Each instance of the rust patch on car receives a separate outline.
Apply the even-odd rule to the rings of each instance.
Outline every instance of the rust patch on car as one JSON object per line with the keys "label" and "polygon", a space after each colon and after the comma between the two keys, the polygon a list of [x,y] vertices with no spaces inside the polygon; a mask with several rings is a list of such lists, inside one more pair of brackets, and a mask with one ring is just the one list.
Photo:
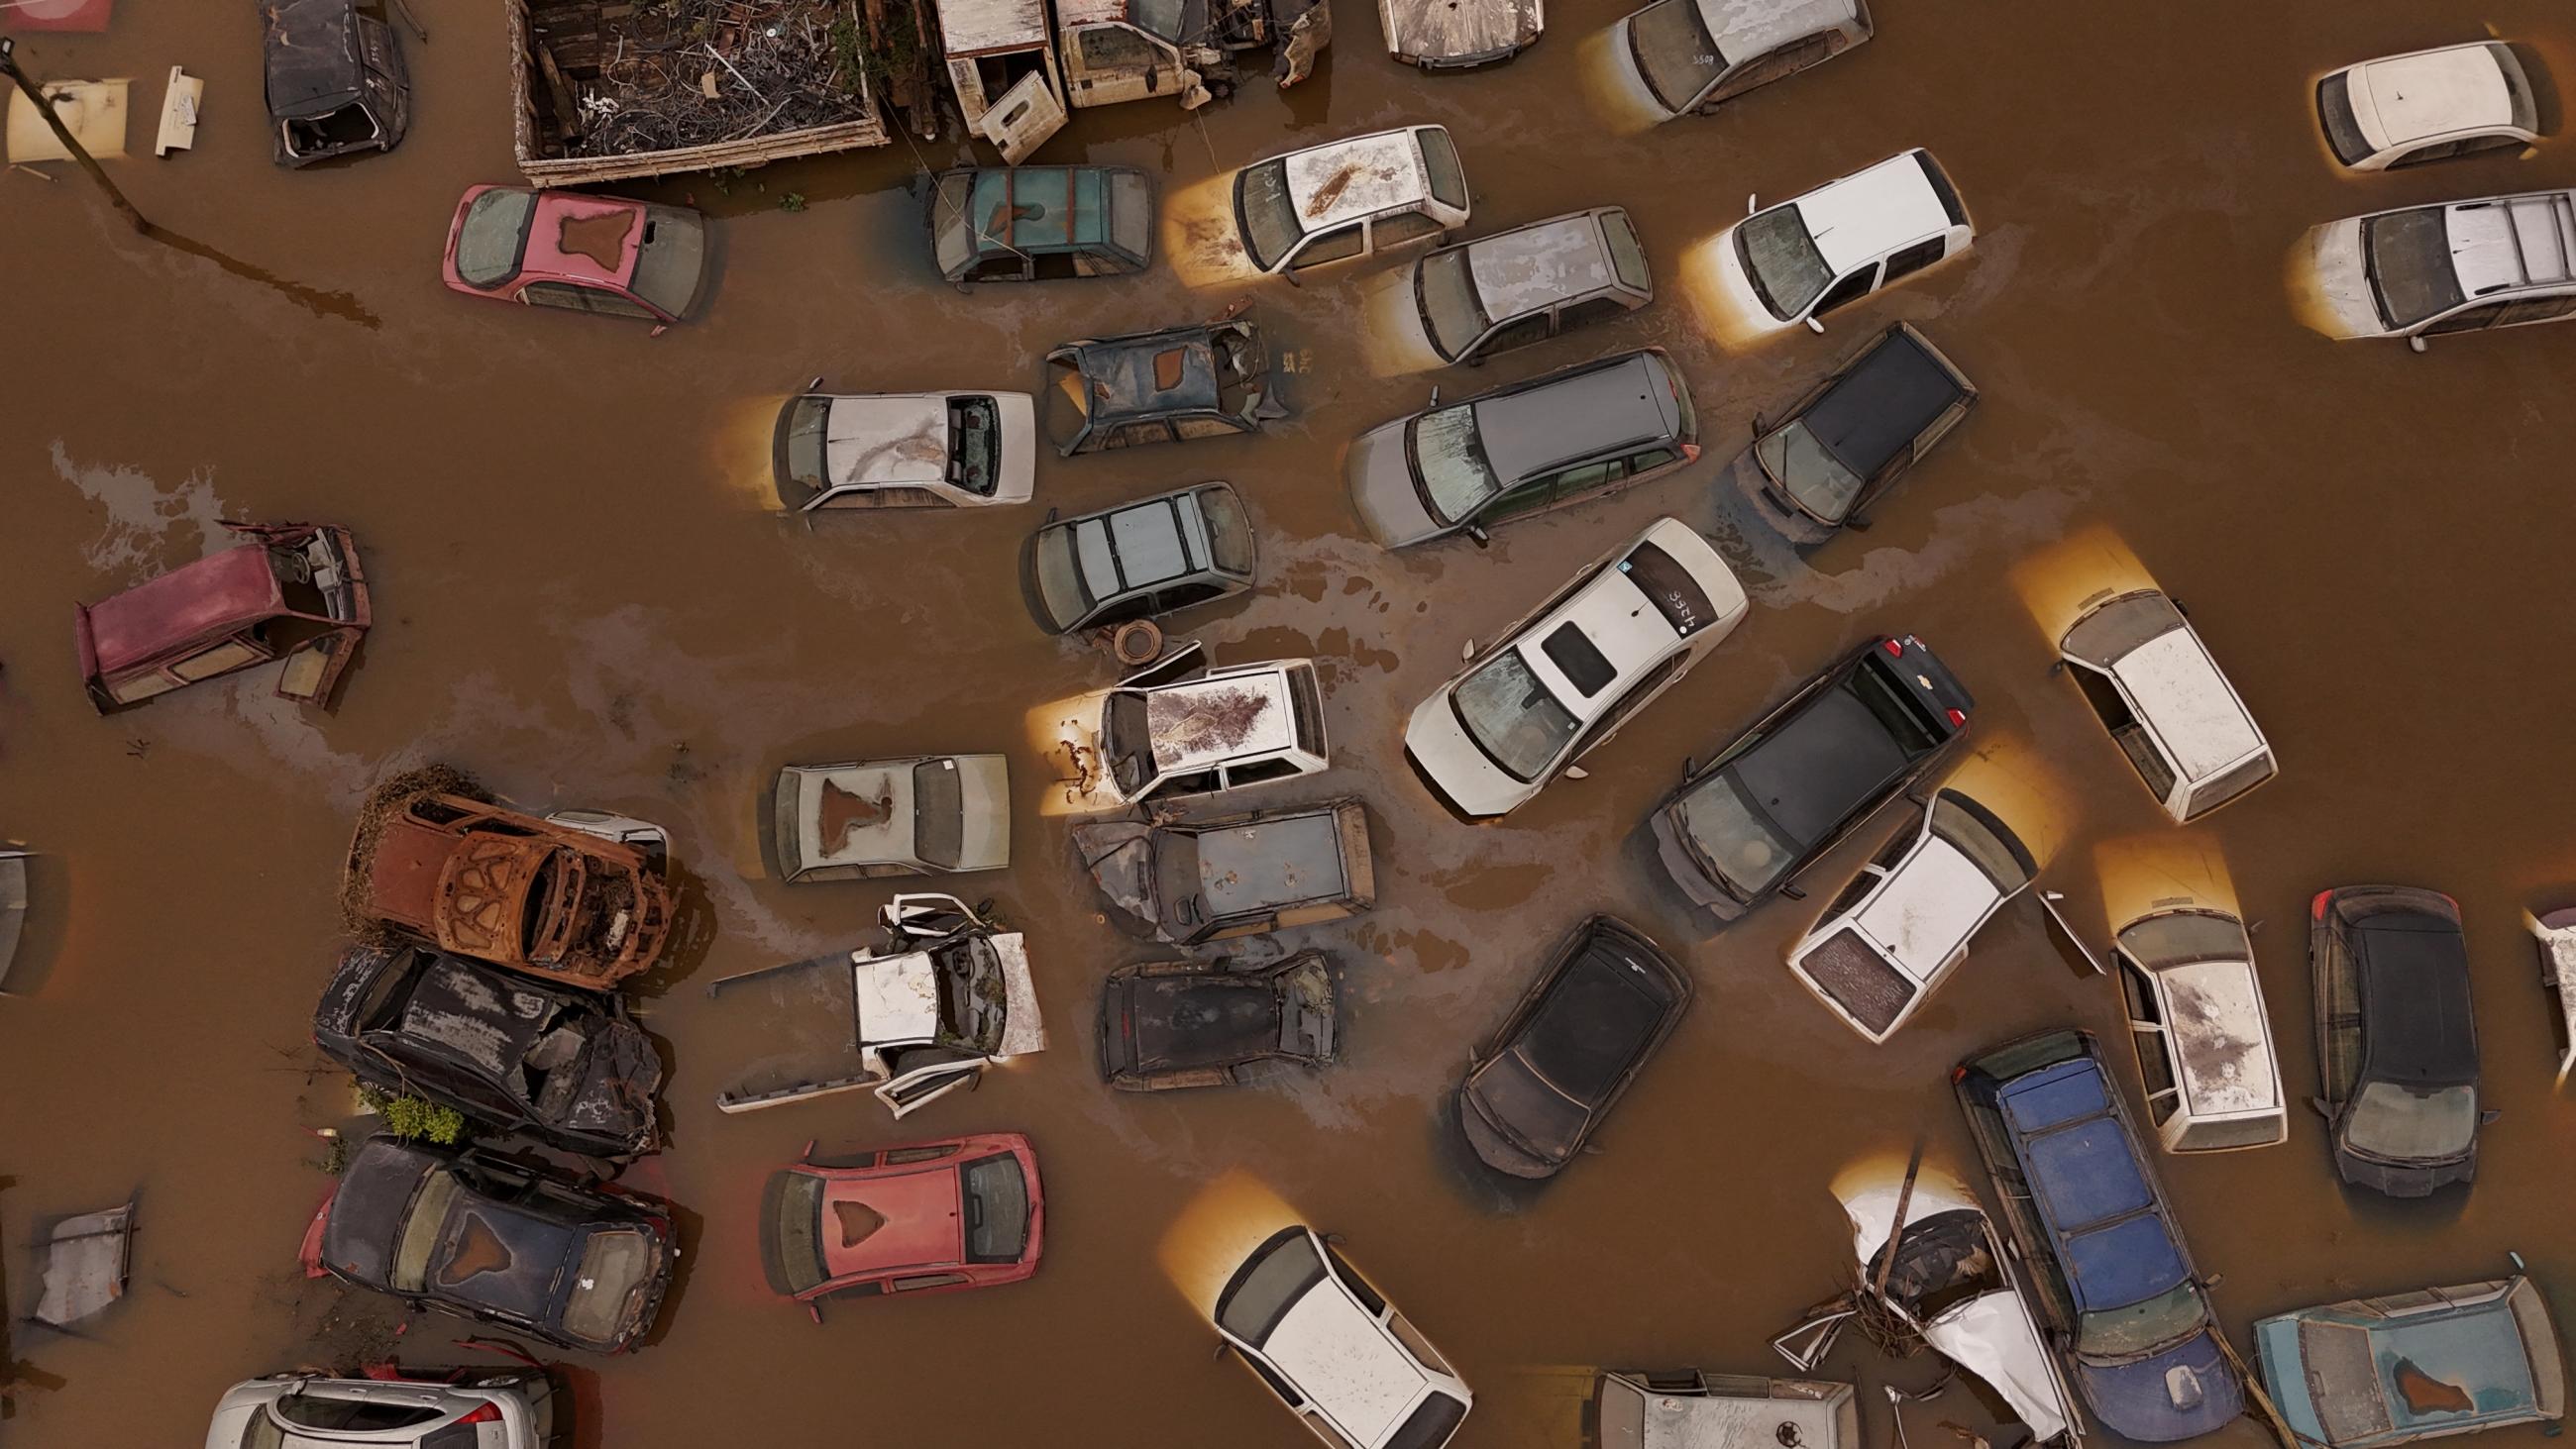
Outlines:
{"label": "rust patch on car", "polygon": [[633,232],[637,218],[635,212],[607,211],[586,215],[566,215],[559,224],[558,248],[565,254],[585,257],[609,272],[618,271],[622,265],[626,239]]}
{"label": "rust patch on car", "polygon": [[2439,1412],[2470,1412],[2474,1407],[2473,1399],[2462,1386],[2434,1378],[2409,1359],[2399,1358],[2393,1366],[2392,1377],[2410,1412],[2417,1415]]}
{"label": "rust patch on car", "polygon": [[1182,382],[1186,360],[1186,350],[1182,348],[1171,348],[1156,352],[1153,361],[1155,384],[1157,391],[1167,392],[1176,389]]}
{"label": "rust patch on car", "polygon": [[821,839],[827,852],[840,850],[851,831],[876,827],[887,822],[893,814],[893,801],[890,791],[872,799],[853,794],[828,778],[823,782],[819,806]]}
{"label": "rust patch on car", "polygon": [[839,1238],[839,1246],[844,1249],[855,1247],[873,1235],[886,1224],[883,1215],[864,1203],[843,1200],[832,1203],[833,1215]]}
{"label": "rust patch on car", "polygon": [[510,1250],[479,1213],[469,1211],[466,1215],[455,1254],[440,1268],[439,1279],[443,1286],[456,1287],[482,1274],[508,1271],[514,1260]]}

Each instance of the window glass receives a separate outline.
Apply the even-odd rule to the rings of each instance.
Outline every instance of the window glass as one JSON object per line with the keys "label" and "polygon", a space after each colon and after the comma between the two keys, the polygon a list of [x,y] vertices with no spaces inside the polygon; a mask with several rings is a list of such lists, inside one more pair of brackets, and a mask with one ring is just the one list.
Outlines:
{"label": "window glass", "polygon": [[1679,113],[1690,109],[1728,64],[1699,17],[1697,0],[1660,0],[1629,17],[1627,41],[1636,68],[1657,101],[1669,112]]}
{"label": "window glass", "polygon": [[1083,66],[1093,69],[1115,69],[1134,68],[1140,71],[1152,68],[1160,53],[1144,35],[1120,25],[1093,25],[1076,31]]}
{"label": "window glass", "polygon": [[1372,1315],[1381,1314],[1386,1310],[1386,1302],[1363,1277],[1356,1272],[1328,1243],[1325,1250],[1339,1278],[1361,1302]]}
{"label": "window glass", "polygon": [[1602,487],[1624,471],[1623,465],[1615,462],[1604,462],[1583,465],[1566,470],[1557,475],[1558,489],[1562,495],[1569,498],[1584,492]]}
{"label": "window glass", "polygon": [[1415,418],[1408,433],[1414,471],[1434,515],[1452,524],[1465,518],[1502,487],[1488,460],[1479,433],[1473,404],[1457,404]]}
{"label": "window glass", "polygon": [[962,1172],[962,1190],[967,1218],[966,1260],[979,1263],[1015,1263],[1027,1245],[1032,1209],[1026,1178],[1015,1154],[1000,1153],[967,1163]]}
{"label": "window glass", "polygon": [[2338,159],[2347,167],[2368,159],[2374,149],[2361,131],[2350,103],[2347,74],[2338,73],[2319,83],[2317,102],[2320,119],[2331,147]]}
{"label": "window glass", "polygon": [[1490,323],[1478,296],[1470,270],[1467,247],[1457,247],[1434,252],[1424,257],[1414,272],[1415,306],[1433,346],[1445,360],[1456,361]]}
{"label": "window glass", "polygon": [[479,195],[470,206],[458,237],[456,265],[459,278],[475,288],[490,289],[517,275],[536,198],[533,192],[498,188]]}
{"label": "window glass", "polygon": [[460,1187],[456,1178],[444,1168],[433,1168],[426,1176],[405,1217],[388,1278],[389,1285],[399,1293],[419,1293],[426,1286],[429,1261]]}
{"label": "window glass", "polygon": [[1458,157],[1448,133],[1443,128],[1430,127],[1416,132],[1423,157],[1429,190],[1434,200],[1454,209],[1465,210],[1469,208],[1469,198]]}
{"label": "window glass", "polygon": [[2492,303],[2482,306],[2470,308],[2445,318],[2424,329],[2427,334],[2444,334],[2483,329],[2495,322],[2506,304]]}
{"label": "window glass", "polygon": [[1729,774],[1718,774],[1676,803],[1680,822],[1694,853],[1743,899],[1759,893],[1785,874],[1796,858],[1796,847],[1750,806]]}
{"label": "window glass", "polygon": [[957,867],[962,854],[963,812],[960,773],[951,759],[920,762],[913,769],[916,853],[928,864],[950,868]]}
{"label": "window glass", "polygon": [[1539,312],[1497,329],[1476,349],[1478,356],[1489,356],[1544,340],[1549,334],[1549,319],[1545,312]]}
{"label": "window glass", "polygon": [[968,1279],[966,1275],[955,1273],[943,1273],[900,1277],[892,1280],[889,1285],[890,1290],[898,1292],[953,1286],[966,1283]]}
{"label": "window glass", "polygon": [[1228,419],[1207,417],[1183,417],[1172,422],[1173,430],[1181,440],[1197,440],[1231,436],[1245,430]]}
{"label": "window glass", "polygon": [[1630,310],[1624,300],[1615,296],[1603,296],[1572,304],[1559,310],[1558,323],[1560,331],[1610,319]]}
{"label": "window glass", "polygon": [[2161,1024],[2162,1018],[2156,1007],[2151,983],[2142,970],[2124,959],[2120,964],[2119,977],[2129,1018],[2133,1021]]}
{"label": "window glass", "polygon": [[228,640],[174,663],[171,667],[183,680],[193,681],[202,680],[257,661],[263,657],[262,651],[240,640]]}
{"label": "window glass", "polygon": [[2344,1125],[2342,1134],[2349,1145],[2374,1156],[2399,1161],[2418,1161],[2454,1157],[2468,1150],[2474,1139],[2478,1116],[2474,1087],[2465,1085],[2418,1090],[2390,1081],[2372,1081],[2363,1086]]}
{"label": "window glass", "polygon": [[1858,299],[1874,289],[1878,269],[1873,265],[1859,270],[1844,277],[1819,300],[1814,310],[1820,316]]}
{"label": "window glass", "polygon": [[1658,448],[1631,455],[1624,461],[1629,477],[1636,477],[1653,470],[1667,466],[1679,460],[1680,454],[1670,449]]}
{"label": "window glass", "polygon": [[297,1427],[325,1430],[373,1431],[409,1428],[441,1418],[441,1411],[435,1408],[349,1399],[302,1392],[282,1396],[274,1405],[277,1415]]}
{"label": "window glass", "polygon": [[1442,228],[1439,223],[1424,213],[1409,212],[1377,219],[1373,224],[1373,247],[1381,251],[1440,232]]}
{"label": "window glass", "polygon": [[1515,648],[1507,648],[1463,679],[1453,692],[1452,705],[1464,729],[1497,766],[1523,782],[1535,780],[1557,757],[1576,731],[1576,719],[1541,683]]}
{"label": "window glass", "polygon": [[1568,621],[1554,629],[1542,643],[1542,650],[1575,689],[1588,700],[1616,678],[1616,669],[1577,624]]}
{"label": "window glass", "polygon": [[1158,596],[1158,607],[1163,610],[1174,610],[1213,600],[1224,592],[1220,586],[1205,582],[1191,582],[1166,589]]}
{"label": "window glass", "polygon": [[1546,508],[1557,494],[1553,478],[1544,477],[1512,489],[1496,498],[1477,514],[1478,523],[1489,524],[1508,518],[1525,515]]}
{"label": "window glass", "polygon": [[551,282],[535,282],[521,289],[519,296],[522,301],[530,305],[576,310],[588,310],[581,289],[568,284]]}
{"label": "window glass", "polygon": [[1650,292],[1652,288],[1650,271],[1632,222],[1624,210],[1613,210],[1600,217],[1602,234],[1620,284],[1638,292]]}
{"label": "window glass", "polygon": [[1211,562],[1217,569],[1239,576],[1250,576],[1255,566],[1254,546],[1248,519],[1237,496],[1229,489],[1222,487],[1202,488],[1196,496],[1202,521],[1205,527]]}
{"label": "window glass", "polygon": [[2382,319],[2393,329],[2406,329],[2461,303],[2464,299],[2452,261],[2445,213],[2442,207],[2424,207],[2363,219],[2362,242],[2367,271]]}
{"label": "window glass", "polygon": [[178,687],[178,681],[156,670],[117,681],[109,686],[109,695],[116,703],[130,703],[149,698]]}
{"label": "window glass", "polygon": [[2387,169],[2398,169],[2428,162],[2452,158],[2462,153],[2465,143],[2453,141],[2433,144],[2415,149],[2390,162]]}
{"label": "window glass", "polygon": [[1292,760],[1279,758],[1231,766],[1226,771],[1230,785],[1238,786],[1261,783],[1295,776],[1301,772],[1299,766]]}
{"label": "window glass", "polygon": [[2556,319],[2576,311],[2576,294],[2539,298],[2505,304],[2496,325],[2505,326]]}
{"label": "window glass", "polygon": [[1883,284],[1892,283],[1939,260],[1943,256],[1946,245],[1946,237],[1934,237],[1902,249],[1890,256],[1887,261]]}
{"label": "window glass", "polygon": [[1664,659],[1635,679],[1595,722],[1591,732],[1592,742],[1597,744],[1631,712],[1651,698],[1664,682],[1682,667],[1686,656],[1675,654]]}
{"label": "window glass", "polygon": [[[1222,1329],[1257,1348],[1283,1318],[1327,1272],[1308,1232],[1296,1231],[1281,1236],[1241,1273],[1217,1305],[1216,1318]],[[1273,1382],[1287,1398],[1286,1388]]]}
{"label": "window glass", "polygon": [[1782,205],[1747,219],[1734,233],[1738,257],[1753,291],[1775,318],[1786,322],[1800,317],[1832,280],[1832,274],[1811,237],[1797,204]]}
{"label": "window glass", "polygon": [[1293,199],[1289,196],[1285,160],[1275,159],[1239,173],[1236,184],[1235,202],[1242,243],[1254,264],[1265,272],[1274,269],[1305,233]]}
{"label": "window glass", "polygon": [[1149,258],[1152,252],[1153,207],[1151,180],[1141,173],[1120,170],[1109,177],[1112,209],[1111,240],[1117,247],[1139,261]]}
{"label": "window glass", "polygon": [[1318,235],[1312,243],[1299,251],[1291,264],[1292,269],[1302,269],[1358,256],[1364,248],[1363,223],[1354,222]]}
{"label": "window glass", "polygon": [[659,320],[650,309],[624,295],[603,289],[582,289],[587,302],[587,309],[598,314]]}
{"label": "window glass", "polygon": [[1104,446],[1113,448],[1158,443],[1171,440],[1171,431],[1166,424],[1159,422],[1145,422],[1124,425],[1111,431]]}

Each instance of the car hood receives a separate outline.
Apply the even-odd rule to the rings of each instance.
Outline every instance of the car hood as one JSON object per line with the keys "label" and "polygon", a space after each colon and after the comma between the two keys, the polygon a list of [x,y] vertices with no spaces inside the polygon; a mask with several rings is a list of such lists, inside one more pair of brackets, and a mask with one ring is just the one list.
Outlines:
{"label": "car hood", "polygon": [[2116,1366],[2100,1366],[2077,1361],[2076,1371],[2083,1396],[2102,1423],[2123,1437],[2149,1443],[2175,1442],[2212,1432],[2239,1416],[2244,1410],[2242,1382],[2227,1361],[2214,1335],[2206,1329],[2178,1345],[2151,1357]]}
{"label": "car hood", "polygon": [[960,784],[962,827],[958,871],[969,871],[1000,868],[1009,865],[1009,798],[1006,757],[999,755],[973,755],[954,758]]}
{"label": "car hood", "polygon": [[2313,311],[2312,325],[2332,338],[2345,339],[2378,337],[2390,334],[2375,305],[2363,255],[2361,218],[2349,218],[2310,229],[2304,244]]}
{"label": "car hood", "polygon": [[1998,1289],[1957,1304],[1924,1326],[1924,1338],[1934,1349],[1979,1377],[2002,1397],[2032,1432],[2034,1443],[2047,1443],[2066,1430],[2072,1416],[2027,1307],[2012,1289]]}
{"label": "car hood", "polygon": [[1521,783],[1494,765],[1463,729],[1450,702],[1453,679],[1415,709],[1407,722],[1404,749],[1416,768],[1455,811],[1472,818],[1502,815],[1535,795],[1542,783]]}
{"label": "car hood", "polygon": [[592,1023],[582,1072],[558,1094],[550,1080],[537,1105],[550,1123],[563,1130],[612,1142],[628,1153],[651,1151],[659,1135],[655,1099],[664,1073],[661,1061],[648,1036],[631,1022],[606,1018]]}
{"label": "car hood", "polygon": [[1382,545],[1394,549],[1452,532],[1451,527],[1433,518],[1423,504],[1413,482],[1405,451],[1405,431],[1409,420],[1398,420],[1363,433],[1350,444],[1345,461],[1345,472],[1354,509],[1370,536]]}
{"label": "car hood", "polygon": [[1118,809],[1126,804],[1101,754],[1101,729],[1111,690],[1094,690],[1068,701],[1053,726],[1054,754],[1068,775],[1057,782],[1061,810],[1068,813],[1095,813]]}

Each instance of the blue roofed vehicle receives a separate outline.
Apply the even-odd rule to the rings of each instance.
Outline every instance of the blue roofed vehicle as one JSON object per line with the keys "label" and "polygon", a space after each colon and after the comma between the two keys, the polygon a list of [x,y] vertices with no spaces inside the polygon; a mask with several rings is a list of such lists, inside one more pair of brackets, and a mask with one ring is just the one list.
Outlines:
{"label": "blue roofed vehicle", "polygon": [[2373,1449],[2430,1437],[2561,1419],[2566,1381],[2556,1330],[2546,1302],[2534,1281],[2519,1274],[2511,1278],[2350,1300],[2268,1317],[2254,1324],[2259,1373],[2289,1429],[2301,1442],[2341,1449]]}
{"label": "blue roofed vehicle", "polygon": [[1953,1074],[1954,1086],[2022,1259],[2029,1268],[2035,1309],[2072,1362],[2077,1390],[2100,1422],[2125,1438],[2172,1443],[2214,1431],[2243,1412],[2243,1389],[2172,1212],[2088,1032],[2061,1029],[2014,1040],[1962,1063]]}
{"label": "blue roofed vehicle", "polygon": [[1154,192],[1151,178],[1138,169],[1118,167],[1009,167],[948,170],[934,181],[930,218],[935,258],[943,276],[952,282],[1050,280],[1122,275],[1147,269],[1153,256]]}

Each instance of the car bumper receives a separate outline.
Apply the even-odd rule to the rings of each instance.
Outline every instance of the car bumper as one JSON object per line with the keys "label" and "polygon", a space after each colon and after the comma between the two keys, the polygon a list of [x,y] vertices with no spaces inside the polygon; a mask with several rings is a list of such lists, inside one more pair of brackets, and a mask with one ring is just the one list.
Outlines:
{"label": "car bumper", "polygon": [[[2138,1442],[2165,1443],[2191,1439],[2217,1430],[2244,1413],[2243,1385],[2212,1333],[2206,1330],[2176,1347],[2146,1359],[2111,1368],[2079,1363],[2075,1364],[2079,1391],[2102,1423],[2121,1436]],[[2188,1403],[2175,1403],[2174,1386],[2178,1379],[2189,1384]]]}
{"label": "car bumper", "polygon": [[2426,1197],[2446,1185],[2472,1183],[2477,1162],[2474,1151],[2454,1162],[2425,1165],[2405,1165],[2380,1162],[2337,1147],[2334,1156],[2339,1177],[2347,1184],[2368,1188],[2394,1198],[2409,1199]]}
{"label": "car bumper", "polygon": [[1658,857],[1671,879],[1693,903],[1706,909],[1722,921],[1733,921],[1745,915],[1750,908],[1708,878],[1683,840],[1673,805],[1668,804],[1650,817],[1650,828],[1656,841]]}
{"label": "car bumper", "polygon": [[1457,1095],[1456,1107],[1463,1136],[1481,1161],[1494,1170],[1518,1178],[1535,1180],[1552,1177],[1566,1165],[1566,1160],[1553,1160],[1533,1154],[1512,1141],[1486,1117],[1471,1090],[1462,1088]]}

